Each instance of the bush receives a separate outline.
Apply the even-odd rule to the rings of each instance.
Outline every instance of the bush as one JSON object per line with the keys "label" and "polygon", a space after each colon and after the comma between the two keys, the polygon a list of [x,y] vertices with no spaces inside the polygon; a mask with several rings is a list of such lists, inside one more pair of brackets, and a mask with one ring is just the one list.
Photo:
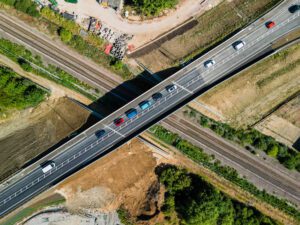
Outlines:
{"label": "bush", "polygon": [[64,28],[60,28],[59,31],[59,35],[62,41],[66,43],[70,41],[72,38],[72,33],[68,30]]}
{"label": "bush", "polygon": [[269,149],[268,147],[267,154],[270,156],[276,158],[278,153],[278,145],[274,145],[276,144],[272,145]]}
{"label": "bush", "polygon": [[178,0],[130,0],[132,1],[128,1],[125,3],[132,5],[137,11],[139,13],[146,16],[157,15],[163,11],[163,10],[175,7],[178,3]]}

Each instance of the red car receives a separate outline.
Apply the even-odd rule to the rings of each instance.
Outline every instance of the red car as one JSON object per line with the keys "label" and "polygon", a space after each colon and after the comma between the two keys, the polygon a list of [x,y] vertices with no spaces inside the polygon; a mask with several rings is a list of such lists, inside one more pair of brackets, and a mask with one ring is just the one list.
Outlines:
{"label": "red car", "polygon": [[269,29],[275,26],[275,22],[271,21],[270,21],[265,24],[268,29]]}
{"label": "red car", "polygon": [[120,126],[123,122],[124,124],[124,119],[122,118],[118,118],[114,120],[114,124],[117,126]]}

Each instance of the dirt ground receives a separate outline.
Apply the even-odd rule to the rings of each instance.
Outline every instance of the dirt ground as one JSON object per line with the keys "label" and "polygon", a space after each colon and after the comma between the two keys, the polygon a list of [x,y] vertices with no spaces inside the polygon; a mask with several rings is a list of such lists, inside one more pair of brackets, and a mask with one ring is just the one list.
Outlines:
{"label": "dirt ground", "polygon": [[255,126],[255,128],[266,134],[271,136],[283,143],[287,144],[288,146],[293,147],[295,143],[299,139],[300,135],[300,95],[299,95],[286,104],[281,107],[272,114],[263,120]]}
{"label": "dirt ground", "polygon": [[[295,62],[300,58],[300,44],[296,44],[288,49],[288,53],[284,53],[277,57],[272,57],[260,62],[236,76],[222,83],[198,98],[197,101],[216,112],[224,116],[224,121],[227,122],[236,127],[245,127],[250,126],[258,122],[280,104],[291,96],[300,91],[300,81],[299,77],[300,71],[300,64]],[[190,106],[207,115],[207,110],[192,102]],[[286,69],[292,64],[297,65],[290,70]],[[214,115],[212,116],[216,119],[219,119]],[[282,73],[278,73],[283,70],[285,71]]]}
{"label": "dirt ground", "polygon": [[150,149],[140,141],[137,139],[133,139],[122,147],[101,159],[62,182],[57,188],[58,193],[62,194],[67,200],[67,207],[72,211],[77,211],[81,209],[100,209],[104,211],[109,211],[117,208],[122,204],[126,205],[126,207],[130,212],[135,214],[135,216],[141,214],[142,206],[140,205],[147,204],[146,199],[147,191],[152,184],[156,183],[156,177],[154,173],[154,169],[157,163]]}
{"label": "dirt ground", "polygon": [[28,78],[51,91],[51,94],[47,100],[43,102],[35,108],[30,108],[16,112],[6,119],[0,120],[0,172],[0,180],[8,176],[16,171],[29,160],[43,152],[58,142],[83,125],[89,116],[89,113],[67,98],[66,95],[84,103],[89,104],[91,101],[75,92],[54,83],[48,80],[23,71],[18,65],[3,56],[0,56],[0,63],[14,69],[20,75]]}
{"label": "dirt ground", "polygon": [[71,101],[66,98],[60,98],[53,100],[47,100],[34,109],[27,110],[21,113],[19,117],[1,124],[0,137],[0,144],[1,148],[0,155],[0,178],[3,179],[22,167],[25,163],[48,149],[53,145],[58,143],[58,142],[83,125],[90,114]]}

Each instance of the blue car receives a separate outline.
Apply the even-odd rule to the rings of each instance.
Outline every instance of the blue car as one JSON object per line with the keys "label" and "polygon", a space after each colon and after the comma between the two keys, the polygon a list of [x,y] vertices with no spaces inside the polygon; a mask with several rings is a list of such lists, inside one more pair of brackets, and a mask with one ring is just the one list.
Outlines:
{"label": "blue car", "polygon": [[139,107],[143,110],[144,110],[150,107],[151,103],[148,101],[144,101],[140,103],[139,102]]}
{"label": "blue car", "polygon": [[103,137],[105,135],[106,131],[104,130],[98,130],[95,134],[96,137],[99,138]]}
{"label": "blue car", "polygon": [[129,109],[129,110],[125,112],[126,116],[130,119],[136,116],[137,114],[137,110],[133,108]]}

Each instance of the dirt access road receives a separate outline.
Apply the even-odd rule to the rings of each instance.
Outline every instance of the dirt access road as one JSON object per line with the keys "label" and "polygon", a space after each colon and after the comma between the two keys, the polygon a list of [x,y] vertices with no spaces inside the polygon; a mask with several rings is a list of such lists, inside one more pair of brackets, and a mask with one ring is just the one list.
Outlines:
{"label": "dirt access road", "polygon": [[66,10],[69,12],[75,12],[79,17],[84,16],[92,16],[101,20],[105,24],[114,29],[128,34],[133,34],[135,37],[131,41],[132,44],[137,47],[142,45],[148,42],[156,37],[161,34],[181,24],[185,21],[192,17],[204,12],[209,9],[221,2],[220,0],[182,0],[180,4],[178,5],[176,10],[170,10],[169,14],[152,20],[142,21],[130,21],[123,18],[114,10],[111,8],[104,8],[98,4],[96,0],[88,0],[80,1],[76,4],[67,3],[63,0],[57,0],[59,9]]}

